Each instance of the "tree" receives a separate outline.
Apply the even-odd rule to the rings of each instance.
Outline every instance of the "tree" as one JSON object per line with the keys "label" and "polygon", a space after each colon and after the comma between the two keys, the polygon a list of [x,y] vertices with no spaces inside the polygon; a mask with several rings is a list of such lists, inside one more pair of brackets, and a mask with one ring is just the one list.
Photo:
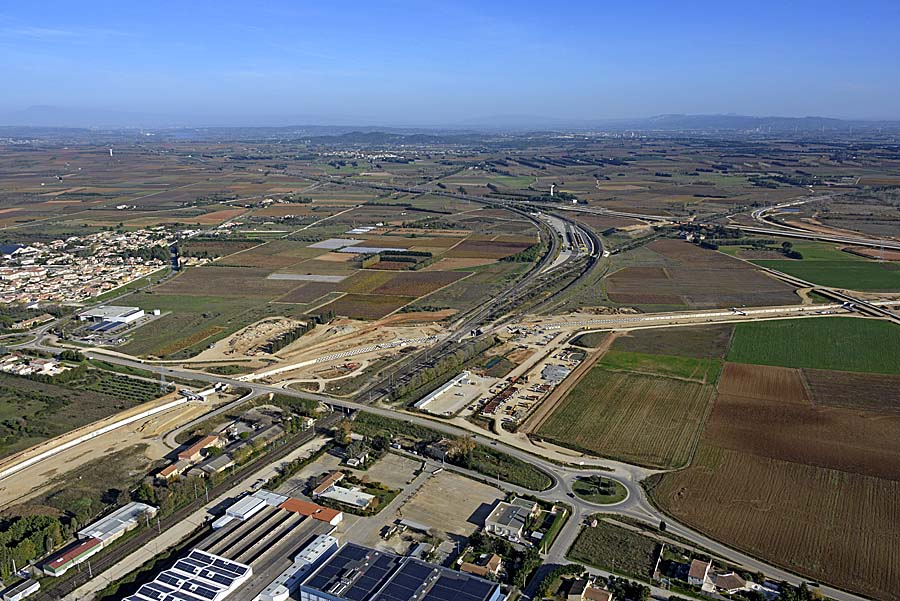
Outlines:
{"label": "tree", "polygon": [[470,435],[464,435],[466,436],[455,438],[450,441],[449,447],[447,453],[449,457],[459,460],[465,460],[469,458],[476,447],[474,440]]}
{"label": "tree", "polygon": [[659,529],[661,532],[665,532],[666,530],[667,525],[665,521],[663,520],[661,520],[659,524]]}
{"label": "tree", "polygon": [[347,419],[343,419],[339,424],[336,437],[339,444],[347,445],[352,441],[352,422]]}

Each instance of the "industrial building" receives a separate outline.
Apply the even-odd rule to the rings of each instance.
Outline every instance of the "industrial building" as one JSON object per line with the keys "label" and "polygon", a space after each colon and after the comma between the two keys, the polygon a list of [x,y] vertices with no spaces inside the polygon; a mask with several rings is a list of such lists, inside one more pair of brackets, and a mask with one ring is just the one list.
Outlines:
{"label": "industrial building", "polygon": [[89,538],[72,544],[43,564],[42,569],[47,576],[60,577],[73,567],[85,561],[92,556],[102,550],[103,546],[101,540],[94,538]]}
{"label": "industrial building", "polygon": [[571,369],[563,365],[553,364],[548,364],[543,369],[541,373],[542,379],[554,385],[558,384],[567,378],[571,371]]}
{"label": "industrial building", "polygon": [[420,400],[414,406],[415,408],[424,410],[425,407],[455,387],[465,384],[469,381],[471,374],[467,371],[463,371],[455,377]]}
{"label": "industrial building", "polygon": [[136,502],[131,502],[78,532],[78,539],[99,539],[104,546],[122,536],[128,531],[137,527],[142,519],[149,519],[157,514],[157,508],[144,503]]}
{"label": "industrial building", "polygon": [[341,522],[343,518],[342,512],[316,504],[276,493],[264,489],[255,492],[238,500],[227,508],[225,514],[213,522],[213,528],[218,529],[223,527],[233,520],[246,521],[268,508],[277,508],[335,526]]}
{"label": "industrial building", "polygon": [[40,583],[33,579],[27,579],[3,591],[2,596],[2,601],[20,601],[36,592],[40,589]]}
{"label": "industrial building", "polygon": [[244,583],[252,574],[252,567],[201,550],[193,549],[187,557],[177,561],[173,567],[160,573],[153,582],[141,586],[134,594],[124,598],[123,601],[220,601],[228,597]]}
{"label": "industrial building", "polygon": [[295,557],[291,566],[283,572],[271,583],[262,592],[254,601],[286,601],[298,588],[301,582],[328,559],[338,548],[338,540],[332,536],[326,535],[319,535]]}
{"label": "industrial building", "polygon": [[85,311],[78,314],[79,320],[94,322],[98,324],[108,324],[115,326],[129,324],[145,316],[145,311],[137,307],[132,307],[103,305]]}
{"label": "industrial building", "polygon": [[376,599],[380,601],[444,601],[450,599],[457,601],[501,601],[504,597],[499,584],[479,577],[431,564],[412,557],[403,557],[354,544],[349,542],[342,547],[305,581],[300,586],[300,600],[305,601],[370,601]]}
{"label": "industrial building", "polygon": [[106,545],[122,536],[139,525],[142,519],[148,519],[157,513],[157,508],[138,502],[132,502],[116,510],[110,514],[88,526],[77,533],[79,541],[69,546],[45,562],[42,567],[45,574],[56,577],[60,576],[74,566],[83,562],[101,550]]}

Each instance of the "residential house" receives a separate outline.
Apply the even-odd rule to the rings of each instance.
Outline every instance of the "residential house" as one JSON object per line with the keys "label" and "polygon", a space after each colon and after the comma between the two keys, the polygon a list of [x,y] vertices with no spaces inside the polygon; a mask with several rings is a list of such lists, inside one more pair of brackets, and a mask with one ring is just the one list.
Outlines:
{"label": "residential house", "polygon": [[566,597],[567,601],[580,601],[583,599],[583,595],[588,586],[588,581],[583,578],[577,578],[570,581],[567,591]]}
{"label": "residential house", "polygon": [[502,569],[502,558],[494,553],[489,554],[484,554],[473,562],[465,562],[460,565],[460,571],[476,575],[484,578],[497,577]]}
{"label": "residential house", "polygon": [[524,499],[514,499],[510,502],[498,502],[485,521],[485,531],[515,541],[524,541],[524,532],[530,519],[536,515],[540,507]]}
{"label": "residential house", "polygon": [[747,588],[747,582],[734,572],[728,572],[716,574],[714,581],[715,587],[718,590],[730,594],[734,594]]}
{"label": "residential house", "polygon": [[210,447],[220,447],[224,446],[224,441],[217,435],[206,436],[178,454],[178,460],[185,461],[192,463],[198,461],[202,456],[202,451]]}
{"label": "residential house", "polygon": [[711,565],[711,562],[706,562],[696,559],[691,561],[688,573],[688,584],[695,586],[701,587],[706,583]]}

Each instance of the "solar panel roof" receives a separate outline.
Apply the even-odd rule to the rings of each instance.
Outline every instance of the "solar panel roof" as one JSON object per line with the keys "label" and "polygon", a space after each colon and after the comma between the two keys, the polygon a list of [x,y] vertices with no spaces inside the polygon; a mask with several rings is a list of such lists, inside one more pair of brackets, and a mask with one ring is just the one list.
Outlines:
{"label": "solar panel roof", "polygon": [[476,576],[455,571],[412,558],[405,558],[348,543],[341,549],[303,584],[304,588],[318,590],[351,601],[456,601],[489,601],[499,585]]}

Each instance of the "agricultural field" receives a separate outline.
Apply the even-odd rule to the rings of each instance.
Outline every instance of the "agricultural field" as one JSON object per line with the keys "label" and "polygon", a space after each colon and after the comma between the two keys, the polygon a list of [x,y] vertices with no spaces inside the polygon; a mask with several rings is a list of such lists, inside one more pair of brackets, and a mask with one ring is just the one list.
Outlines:
{"label": "agricultural field", "polygon": [[[803,259],[769,258],[760,258],[752,259],[752,263],[779,271],[819,285],[852,290],[877,292],[900,291],[900,264],[868,259],[854,252],[848,252],[837,246],[821,243],[792,241],[793,248],[802,255]],[[753,251],[742,251],[748,253]]]}
{"label": "agricultural field", "polygon": [[689,468],[651,477],[646,486],[652,497],[664,511],[710,536],[814,579],[885,600],[897,600],[894,584],[900,576],[900,535],[895,526],[900,518],[900,379],[894,357],[900,344],[896,326],[882,321],[837,317],[737,324],[718,385],[718,393]]}
{"label": "agricultural field", "polygon": [[383,318],[413,301],[415,297],[405,296],[396,296],[377,294],[360,294],[350,293],[317,308],[317,312],[327,312],[332,311],[336,314],[356,319],[371,320]]}
{"label": "agricultural field", "polygon": [[731,362],[790,367],[876,373],[900,375],[900,362],[896,361],[900,353],[900,328],[890,322],[849,317],[818,317],[807,319],[784,320],[736,324],[732,345],[726,359]]}
{"label": "agricultural field", "polygon": [[802,369],[803,375],[815,404],[850,409],[855,409],[900,415],[900,376],[811,369]]}
{"label": "agricultural field", "polygon": [[724,308],[736,306],[759,306],[796,304],[801,300],[788,285],[764,274],[746,263],[716,252],[702,249],[695,245],[681,240],[662,239],[650,243],[644,250],[652,252],[655,256],[649,257],[644,253],[643,265],[628,266],[611,274],[604,282],[609,300],[618,304],[644,306],[667,306],[701,308]]}
{"label": "agricultural field", "polygon": [[630,331],[618,336],[611,347],[615,351],[669,355],[707,359],[724,359],[730,346],[733,328],[731,324],[719,325],[639,329]]}
{"label": "agricultural field", "polygon": [[62,384],[47,384],[12,375],[0,374],[0,455],[5,456],[128,408],[161,396],[159,385],[99,370],[88,370],[80,379]]}
{"label": "agricultural field", "polygon": [[853,409],[815,405],[807,392],[801,370],[777,367],[727,364],[719,386],[719,393],[705,430],[704,439],[718,447],[758,456],[900,481],[900,416]]}
{"label": "agricultural field", "polygon": [[896,583],[900,578],[900,531],[895,527],[900,521],[900,482],[838,470],[785,461],[723,448],[703,438],[690,468],[651,478],[647,486],[655,503],[681,521],[717,539],[811,578],[887,601],[897,601]]}
{"label": "agricultural field", "polygon": [[539,427],[536,434],[553,442],[593,454],[653,467],[672,468],[684,466],[689,462],[706,417],[713,394],[713,386],[683,380],[615,371],[603,367],[602,363],[590,370],[546,420]]}
{"label": "agricultural field", "polygon": [[590,565],[613,573],[646,581],[653,572],[658,547],[658,543],[639,533],[605,521],[602,515],[597,515],[597,527],[584,526],[567,554],[569,559]]}

